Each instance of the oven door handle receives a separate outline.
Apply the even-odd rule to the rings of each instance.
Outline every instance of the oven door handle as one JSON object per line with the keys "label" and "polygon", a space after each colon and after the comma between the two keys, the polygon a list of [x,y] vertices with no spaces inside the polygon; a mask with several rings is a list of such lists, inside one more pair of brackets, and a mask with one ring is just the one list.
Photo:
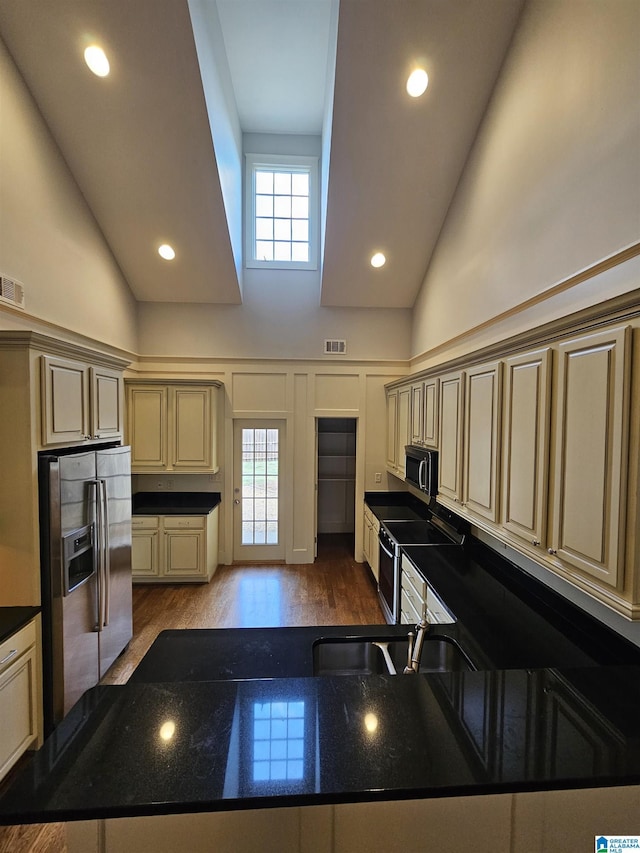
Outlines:
{"label": "oven door handle", "polygon": [[395,559],[395,555],[388,550],[387,549],[381,539],[379,539],[379,542],[380,546],[385,553],[393,560]]}

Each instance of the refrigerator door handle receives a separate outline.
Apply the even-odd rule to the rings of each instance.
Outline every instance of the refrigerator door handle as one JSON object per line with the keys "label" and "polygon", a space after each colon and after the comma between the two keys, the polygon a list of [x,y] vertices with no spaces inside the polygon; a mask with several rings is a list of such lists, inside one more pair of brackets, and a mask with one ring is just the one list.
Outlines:
{"label": "refrigerator door handle", "polygon": [[109,518],[107,488],[107,481],[102,478],[100,487],[101,495],[101,505],[103,553],[103,574],[104,580],[103,611],[102,626],[105,627],[109,625],[110,617],[111,590],[110,542],[109,539]]}
{"label": "refrigerator door handle", "polygon": [[106,485],[103,479],[90,480],[91,484],[95,489],[96,541],[97,575],[98,603],[98,616],[96,630],[101,633],[106,623],[107,600],[106,577],[106,552],[105,513],[105,497]]}

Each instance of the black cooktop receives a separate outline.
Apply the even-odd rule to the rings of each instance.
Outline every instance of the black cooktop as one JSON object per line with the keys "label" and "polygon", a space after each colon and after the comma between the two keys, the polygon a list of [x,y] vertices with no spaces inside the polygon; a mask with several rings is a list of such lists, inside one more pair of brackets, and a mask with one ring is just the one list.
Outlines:
{"label": "black cooktop", "polygon": [[456,543],[428,521],[384,521],[381,525],[398,545],[403,546],[452,544]]}

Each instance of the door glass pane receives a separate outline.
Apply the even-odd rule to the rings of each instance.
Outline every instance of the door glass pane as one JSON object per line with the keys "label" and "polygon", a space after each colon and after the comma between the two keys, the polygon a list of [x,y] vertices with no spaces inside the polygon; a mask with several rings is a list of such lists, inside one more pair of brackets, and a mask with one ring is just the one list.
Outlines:
{"label": "door glass pane", "polygon": [[278,498],[279,434],[277,429],[242,429],[242,545],[263,544],[278,544]]}

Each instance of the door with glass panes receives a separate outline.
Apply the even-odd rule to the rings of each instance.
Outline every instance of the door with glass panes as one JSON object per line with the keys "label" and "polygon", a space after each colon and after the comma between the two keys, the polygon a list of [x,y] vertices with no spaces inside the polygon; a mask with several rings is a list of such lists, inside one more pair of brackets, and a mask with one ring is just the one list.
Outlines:
{"label": "door with glass panes", "polygon": [[284,421],[255,421],[235,420],[234,425],[234,561],[285,560],[284,534],[282,520],[282,477],[284,453]]}

